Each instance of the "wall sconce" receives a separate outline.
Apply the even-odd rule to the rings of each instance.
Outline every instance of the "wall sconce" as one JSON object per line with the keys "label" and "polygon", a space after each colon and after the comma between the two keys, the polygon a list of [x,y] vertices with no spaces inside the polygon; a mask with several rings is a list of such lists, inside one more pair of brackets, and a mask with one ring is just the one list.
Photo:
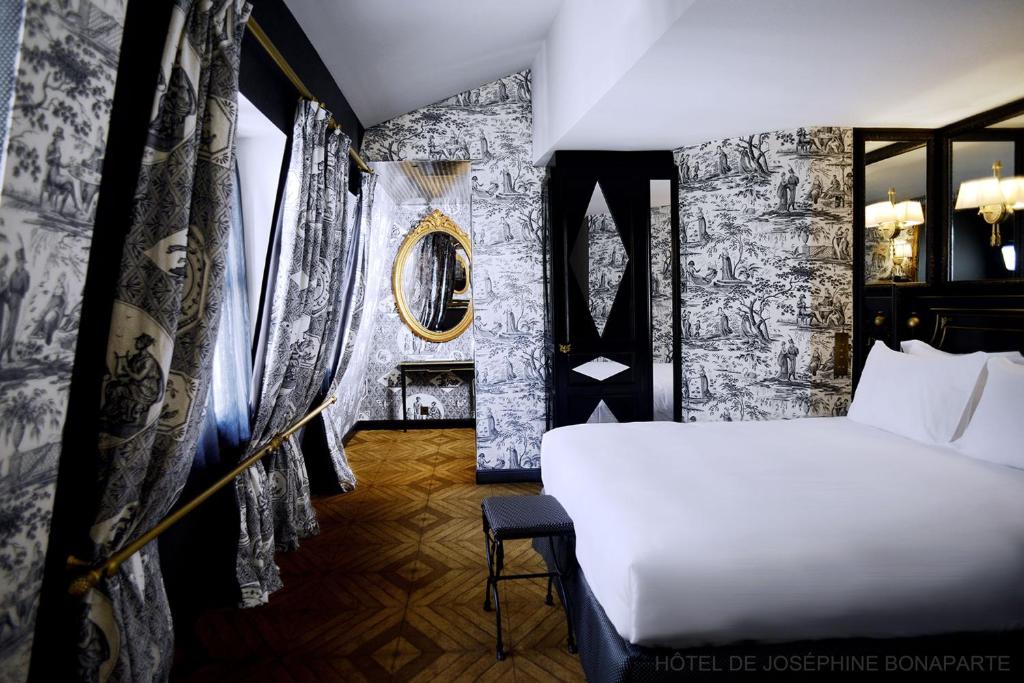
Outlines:
{"label": "wall sconce", "polygon": [[904,242],[910,250],[910,255],[906,257],[899,257],[896,250],[895,238],[899,236],[903,229],[925,223],[921,202],[907,200],[897,203],[895,199],[895,188],[890,188],[888,192],[888,200],[871,204],[865,207],[865,227],[878,229],[880,233],[890,244],[890,253],[892,264],[892,281],[905,280],[900,264],[896,260],[912,257],[912,245]]}
{"label": "wall sconce", "polygon": [[1015,245],[1011,243],[1001,246],[1001,253],[1005,268],[1011,272],[1016,270],[1017,257]]}
{"label": "wall sconce", "polygon": [[905,269],[913,257],[913,246],[908,240],[898,240],[893,243],[894,266],[893,275],[894,279],[906,277]]}
{"label": "wall sconce", "polygon": [[954,210],[977,208],[979,213],[992,228],[990,243],[993,247],[1000,246],[1002,241],[999,224],[1017,210],[1024,209],[1024,176],[1001,177],[1002,165],[1000,160],[992,164],[993,176],[961,182]]}

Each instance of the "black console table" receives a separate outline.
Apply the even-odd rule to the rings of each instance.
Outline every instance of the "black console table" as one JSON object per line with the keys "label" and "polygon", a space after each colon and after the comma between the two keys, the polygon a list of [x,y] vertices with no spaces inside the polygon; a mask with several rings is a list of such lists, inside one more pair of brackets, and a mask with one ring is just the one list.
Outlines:
{"label": "black console table", "polygon": [[425,361],[404,361],[397,364],[400,375],[402,402],[402,415],[403,431],[406,431],[408,419],[406,403],[407,403],[407,375],[411,373],[421,373],[432,374],[448,372],[469,374],[469,398],[470,414],[475,416],[475,391],[473,378],[475,373],[474,361],[468,360],[427,360]]}

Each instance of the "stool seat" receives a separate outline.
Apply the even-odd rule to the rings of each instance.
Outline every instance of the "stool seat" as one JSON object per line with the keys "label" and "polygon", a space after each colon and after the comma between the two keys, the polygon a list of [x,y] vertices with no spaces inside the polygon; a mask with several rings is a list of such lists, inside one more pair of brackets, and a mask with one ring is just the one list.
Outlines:
{"label": "stool seat", "polygon": [[553,537],[568,537],[574,541],[575,535],[573,522],[556,498],[548,495],[524,495],[520,496],[496,496],[484,498],[481,505],[488,574],[485,593],[484,610],[490,610],[493,595],[496,623],[496,656],[499,661],[506,657],[502,644],[502,628],[501,607],[498,585],[499,581],[536,578],[548,578],[545,603],[553,606],[552,585],[556,586],[566,616],[569,653],[575,653],[576,649],[569,598],[563,584],[564,575],[556,556],[553,571],[524,574],[502,574],[504,567],[504,540],[547,538],[553,544]]}
{"label": "stool seat", "polygon": [[485,498],[481,505],[493,538],[504,540],[554,536],[574,535],[574,528],[572,520],[558,501],[551,495],[530,495],[528,496],[497,496]]}

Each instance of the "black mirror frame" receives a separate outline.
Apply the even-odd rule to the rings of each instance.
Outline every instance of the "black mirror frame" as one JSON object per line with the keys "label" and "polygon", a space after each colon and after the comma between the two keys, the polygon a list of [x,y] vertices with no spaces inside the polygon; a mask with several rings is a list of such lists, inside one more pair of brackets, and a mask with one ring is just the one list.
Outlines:
{"label": "black mirror frame", "polygon": [[[865,231],[863,210],[855,210],[853,215],[854,349],[853,379],[855,387],[866,356],[866,346],[860,342],[865,332],[865,297],[891,298],[893,308],[890,312],[892,319],[901,319],[899,291],[906,288],[941,292],[983,295],[1000,293],[1024,293],[1024,278],[960,281],[950,280],[949,259],[952,189],[952,142],[956,139],[1007,139],[1006,129],[989,129],[991,125],[1024,114],[1024,97],[946,126],[934,129],[910,128],[854,128],[853,168],[854,176],[854,207],[863,207],[865,199],[865,142],[875,140],[906,140],[910,142],[922,141],[928,145],[927,182],[928,209],[925,222],[927,257],[924,282],[916,282],[867,285],[864,281]],[[1016,173],[1024,172],[1024,127],[1013,137],[1016,143],[1014,166]],[[1012,218],[1016,223],[1016,234],[1022,234],[1024,211]]]}

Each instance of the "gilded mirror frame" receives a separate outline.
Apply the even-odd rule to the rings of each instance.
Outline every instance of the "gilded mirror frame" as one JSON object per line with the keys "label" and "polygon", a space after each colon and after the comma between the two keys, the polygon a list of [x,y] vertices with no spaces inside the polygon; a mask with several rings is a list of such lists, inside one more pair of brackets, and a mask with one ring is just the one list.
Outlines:
{"label": "gilded mirror frame", "polygon": [[[409,307],[405,295],[403,283],[405,264],[419,240],[429,234],[437,232],[447,234],[454,238],[465,252],[466,258],[472,261],[471,245],[468,236],[447,216],[439,210],[435,209],[426,216],[405,237],[399,248],[394,261],[392,276],[392,288],[398,312],[401,319],[413,334],[429,342],[438,343],[448,342],[458,337],[468,329],[473,319],[473,302],[469,301],[461,320],[452,329],[436,332],[428,329],[420,323]],[[470,279],[469,264],[466,263],[467,289]]]}

